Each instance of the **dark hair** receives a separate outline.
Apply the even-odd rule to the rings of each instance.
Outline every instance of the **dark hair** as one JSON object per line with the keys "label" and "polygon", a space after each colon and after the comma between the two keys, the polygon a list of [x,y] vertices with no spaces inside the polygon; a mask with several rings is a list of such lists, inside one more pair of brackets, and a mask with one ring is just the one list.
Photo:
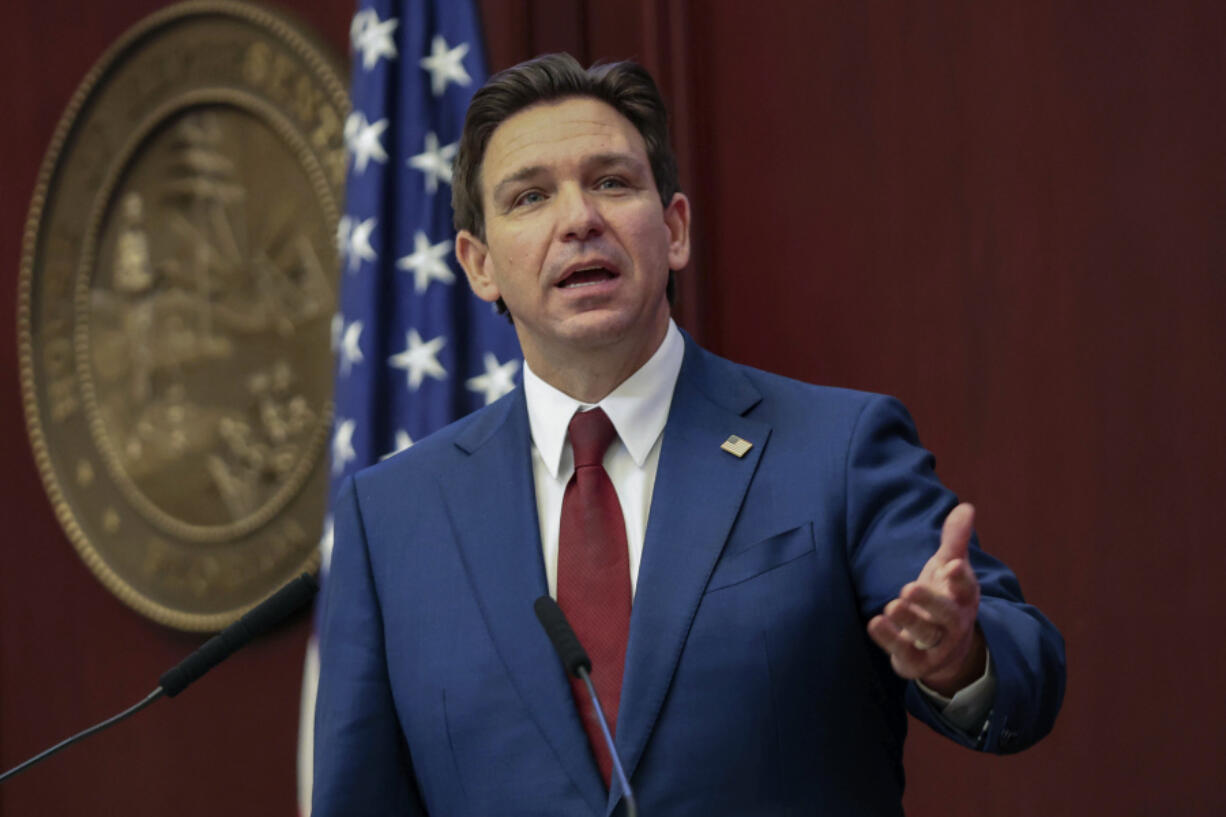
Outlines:
{"label": "dark hair", "polygon": [[[643,137],[651,170],[663,205],[667,207],[680,188],[676,161],[668,139],[667,109],[652,77],[643,67],[631,61],[596,64],[585,70],[569,53],[546,54],[496,73],[474,96],[468,108],[453,172],[452,197],[455,230],[467,230],[484,241],[485,228],[481,186],[481,170],[485,152],[492,135],[499,125],[518,112],[538,103],[570,97],[590,97],[606,103],[627,119]],[[667,296],[671,304],[674,296],[674,279],[670,270]],[[505,313],[505,305],[499,299],[498,310]]]}

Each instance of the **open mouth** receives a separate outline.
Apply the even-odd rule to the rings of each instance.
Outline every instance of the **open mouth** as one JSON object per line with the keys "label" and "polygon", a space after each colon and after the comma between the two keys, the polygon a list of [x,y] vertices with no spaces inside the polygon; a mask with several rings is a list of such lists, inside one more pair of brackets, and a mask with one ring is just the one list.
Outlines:
{"label": "open mouth", "polygon": [[602,266],[593,266],[575,270],[556,284],[560,288],[568,289],[596,285],[616,278],[618,274]]}

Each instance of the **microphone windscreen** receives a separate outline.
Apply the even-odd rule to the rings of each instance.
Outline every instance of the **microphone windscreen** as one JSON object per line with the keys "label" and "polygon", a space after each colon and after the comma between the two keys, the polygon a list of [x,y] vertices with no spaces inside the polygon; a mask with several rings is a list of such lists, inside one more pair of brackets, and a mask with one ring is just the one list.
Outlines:
{"label": "microphone windscreen", "polygon": [[173,697],[234,652],[308,603],[318,591],[318,584],[310,574],[305,573],[286,585],[207,642],[172,669],[163,674],[159,680],[159,685],[168,697]]}
{"label": "microphone windscreen", "polygon": [[535,613],[559,656],[568,674],[577,678],[580,668],[591,670],[591,661],[561,609],[551,596],[545,595],[537,599],[534,605]]}

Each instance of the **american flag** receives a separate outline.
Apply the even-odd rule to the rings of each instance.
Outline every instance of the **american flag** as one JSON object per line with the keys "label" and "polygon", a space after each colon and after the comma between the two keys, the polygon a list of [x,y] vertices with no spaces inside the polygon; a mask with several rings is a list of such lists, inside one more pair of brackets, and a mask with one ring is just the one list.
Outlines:
{"label": "american flag", "polygon": [[[412,445],[416,440],[511,391],[521,370],[520,351],[510,324],[471,293],[453,255],[451,171],[467,105],[487,76],[477,15],[469,0],[362,0],[349,28],[353,57],[352,111],[345,124],[348,164],[346,206],[336,234],[342,262],[339,309],[331,328],[336,361],[330,502],[343,480],[355,471]],[[309,814],[314,707],[318,670],[317,643],[312,636],[304,675],[299,747],[299,811]],[[322,541],[321,582],[326,579],[332,544],[330,514]]]}

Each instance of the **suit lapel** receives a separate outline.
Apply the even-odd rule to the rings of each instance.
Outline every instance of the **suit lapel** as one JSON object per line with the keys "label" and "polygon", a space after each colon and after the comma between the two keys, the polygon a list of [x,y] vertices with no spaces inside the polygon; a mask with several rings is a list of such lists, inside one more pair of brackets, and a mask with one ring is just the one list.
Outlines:
{"label": "suit lapel", "polygon": [[469,456],[443,478],[443,491],[463,562],[493,641],[524,703],[562,764],[595,813],[600,813],[607,795],[591,756],[564,671],[533,610],[533,602],[547,592],[537,518],[526,402],[521,388],[507,400],[505,412],[488,412],[457,438],[456,445]]}
{"label": "suit lapel", "polygon": [[[637,766],[660,711],[705,587],[730,531],[770,433],[770,426],[743,416],[761,397],[739,368],[701,350],[686,336],[686,353],[665,428],[632,614],[616,741],[629,777]],[[741,459],[719,448],[732,433],[754,444]],[[605,809],[609,814],[622,793],[615,782]]]}

